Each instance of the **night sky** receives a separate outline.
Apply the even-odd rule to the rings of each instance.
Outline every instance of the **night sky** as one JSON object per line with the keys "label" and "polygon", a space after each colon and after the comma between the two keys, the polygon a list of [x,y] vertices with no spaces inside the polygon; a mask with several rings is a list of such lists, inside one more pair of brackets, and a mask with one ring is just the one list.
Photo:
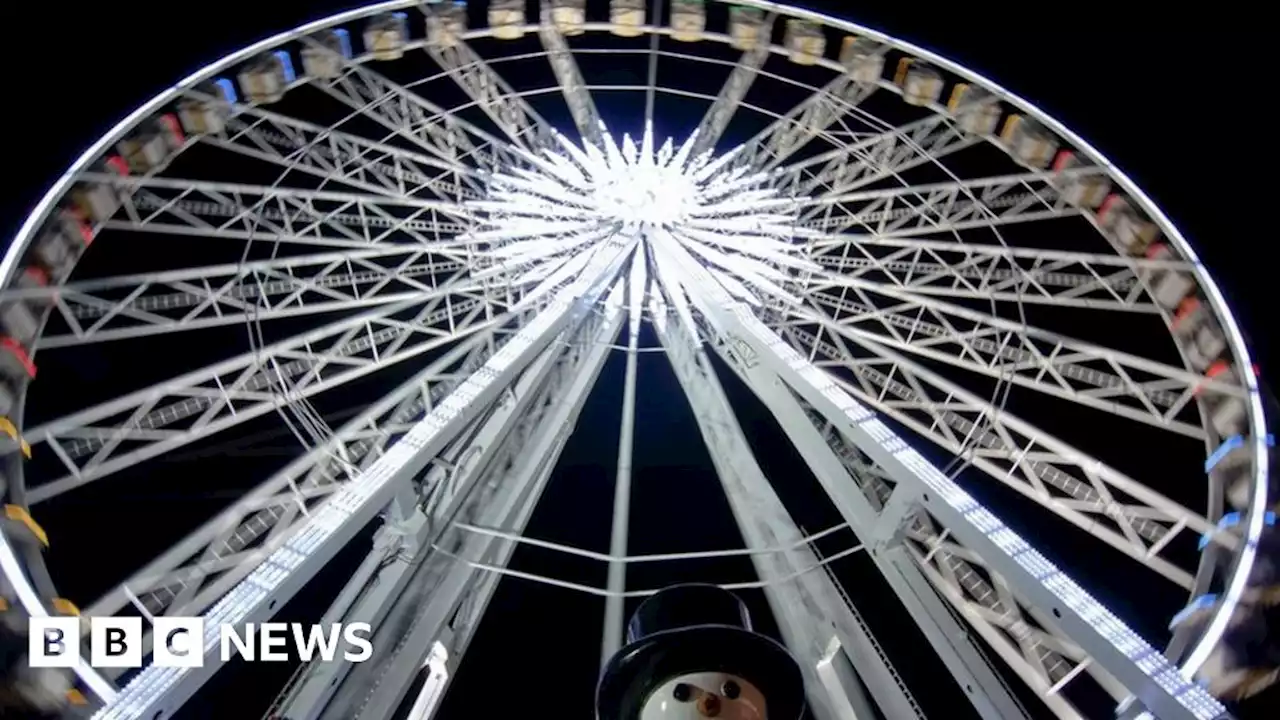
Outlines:
{"label": "night sky", "polygon": [[[992,9],[960,4],[856,4],[832,0],[799,4],[832,12],[936,50],[987,75],[1035,102],[1095,144],[1146,189],[1193,241],[1237,310],[1265,374],[1277,366],[1265,308],[1274,306],[1262,261],[1274,232],[1258,187],[1267,184],[1268,143],[1252,92],[1271,94],[1248,51],[1236,51],[1225,37],[1250,23],[1232,13],[1208,17],[1175,9],[1112,18],[1104,5],[1064,19],[1024,2]],[[7,29],[11,69],[8,75],[9,180],[0,199],[0,228],[7,237],[62,169],[115,120],[191,70],[267,35],[350,6],[340,2],[230,2],[208,6],[174,6],[163,11],[115,11],[101,3],[66,9],[32,4]],[[148,464],[145,476],[112,477],[38,515],[52,537],[50,564],[62,592],[85,607],[113,581],[150,558],[297,452],[277,423],[262,424],[182,450],[175,461]],[[448,720],[484,717],[590,717],[604,604],[601,599],[524,581],[504,580],[437,717]],[[742,545],[692,417],[665,356],[640,354],[630,549],[635,554],[723,549]],[[527,532],[532,537],[607,552],[624,357],[615,352],[602,373]],[[137,384],[185,372],[244,348],[243,327],[197,338],[40,356],[42,379],[30,412],[42,420],[119,394]],[[866,559],[855,556],[833,567],[930,717],[967,718],[973,712],[886,589]],[[730,373],[719,374],[760,462],[799,523],[813,533],[840,521],[768,414]],[[1129,621],[1154,638],[1181,598],[1146,599],[1128,561],[1082,555],[1103,546],[1082,546],[1049,523],[1034,538]],[[292,669],[259,665],[223,671],[182,715],[191,718],[258,718]],[[627,577],[632,590],[685,581],[738,582],[755,580],[749,560],[735,559],[632,566]],[[1184,478],[1147,432],[1130,434],[1121,431],[1098,440],[1111,460],[1140,477]],[[606,565],[526,546],[516,551],[514,567],[604,588]],[[284,619],[309,620],[319,613],[363,550],[358,542],[281,614]],[[333,425],[392,384],[380,379],[315,401]],[[185,249],[171,247],[144,261],[125,253],[94,260],[117,273],[174,259],[194,266]],[[638,131],[636,97],[596,99],[612,129]],[[698,121],[703,104],[661,102],[658,116],[676,136]],[[589,82],[641,82],[639,66],[602,62],[585,71]],[[1027,509],[1003,493],[974,490],[1007,517]],[[775,632],[760,591],[743,592],[765,632]],[[1079,417],[1055,406],[1034,419],[1081,428]],[[852,534],[840,532],[819,546],[829,555],[853,544]],[[1176,487],[1165,493],[1203,495],[1197,488]],[[526,70],[503,68],[515,85]],[[640,346],[658,344],[647,326]],[[1045,712],[1033,698],[1025,700],[1034,713]]]}

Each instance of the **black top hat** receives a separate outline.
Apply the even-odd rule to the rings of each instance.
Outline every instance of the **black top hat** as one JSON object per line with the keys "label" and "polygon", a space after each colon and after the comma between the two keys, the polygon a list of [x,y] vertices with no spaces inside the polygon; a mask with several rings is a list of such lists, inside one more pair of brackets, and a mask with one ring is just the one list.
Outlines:
{"label": "black top hat", "polygon": [[627,627],[627,644],[613,656],[603,671],[596,693],[596,713],[598,720],[636,720],[650,693],[658,686],[676,676],[698,672],[719,672],[740,677],[758,688],[766,699],[769,720],[799,720],[805,707],[804,686],[800,668],[783,645],[753,631],[747,606],[734,594],[713,585],[691,584],[668,587],[646,600],[634,613]]}

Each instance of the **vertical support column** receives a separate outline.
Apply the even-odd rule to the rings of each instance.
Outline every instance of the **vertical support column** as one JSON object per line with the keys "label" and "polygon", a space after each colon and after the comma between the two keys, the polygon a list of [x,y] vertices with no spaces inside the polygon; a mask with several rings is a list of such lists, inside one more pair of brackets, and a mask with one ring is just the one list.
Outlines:
{"label": "vertical support column", "polygon": [[[624,558],[627,552],[631,488],[637,370],[638,336],[643,312],[646,281],[643,253],[637,253],[633,260],[628,281],[629,296],[628,300],[629,328],[616,476],[609,553],[614,558]],[[608,565],[607,589],[601,663],[602,668],[621,647],[624,633],[624,599],[626,563],[622,560],[614,559]]]}
{"label": "vertical support column", "polygon": [[[374,658],[355,667],[334,690],[318,717],[322,720],[380,720],[393,717],[438,642],[448,654],[445,668],[452,675],[462,663],[467,647],[499,582],[500,575],[478,569],[473,563],[503,568],[517,545],[491,536],[466,532],[452,525],[454,520],[521,533],[527,523],[622,324],[621,287],[616,285],[599,313],[591,314],[579,332],[566,336],[568,349],[549,348],[547,372],[527,378],[528,385],[517,393],[517,403],[492,416],[477,435],[476,444],[490,449],[465,469],[461,492],[454,494],[450,507],[440,507],[438,518],[440,531],[390,614],[374,627]],[[294,708],[288,706],[283,716],[294,718]],[[447,684],[448,676],[441,675],[440,682]]]}
{"label": "vertical support column", "polygon": [[[848,720],[850,710],[870,718],[868,693],[889,720],[924,717],[918,705],[854,608],[840,592],[833,580],[824,572],[803,572],[818,567],[819,560],[810,548],[779,549],[798,544],[802,535],[757,463],[705,353],[694,343],[681,323],[658,318],[654,321],[698,422],[699,427],[747,546],[761,552],[751,555],[785,642],[800,664],[805,675],[811,710],[819,720]],[[850,673],[833,686],[824,680],[824,667],[830,669],[829,647],[834,643],[852,650],[846,657],[856,665],[857,675]]]}
{"label": "vertical support column", "polygon": [[838,637],[833,637],[828,645],[826,653],[817,664],[817,674],[831,699],[833,713],[842,720],[873,720],[876,716],[866,698],[862,683],[858,677],[854,665],[845,653],[843,646]]}
{"label": "vertical support column", "polygon": [[[426,582],[421,567],[424,560],[440,561],[438,554],[433,555],[433,545],[443,537],[450,520],[463,509],[479,503],[478,487],[488,465],[494,462],[498,448],[511,440],[523,418],[535,407],[535,392],[555,370],[562,353],[558,345],[546,349],[512,385],[516,399],[513,403],[498,401],[474,433],[463,434],[444,454],[456,460],[472,448],[479,449],[475,463],[469,468],[437,458],[443,470],[429,471],[435,485],[449,485],[440,489],[439,500],[430,507],[431,518],[414,505],[411,518],[400,521],[395,500],[389,509],[391,519],[377,534],[372,551],[324,616],[324,622],[366,622],[375,628],[376,654],[370,659],[375,663],[388,660],[384,653],[391,642],[378,634],[383,626],[400,626],[409,623],[417,604],[403,601],[414,585]],[[314,662],[304,663],[277,702],[290,720],[315,720],[323,715],[336,695],[361,684],[368,669],[343,662]],[[438,581],[441,571],[426,574],[427,579]]]}
{"label": "vertical support column", "polygon": [[[683,261],[679,266],[691,275],[686,287],[697,288],[689,297],[707,321],[707,329],[714,337],[716,351],[764,403],[803,458],[843,518],[865,544],[872,544],[872,559],[958,683],[962,685],[980,717],[1020,718],[1028,715],[953,617],[946,611],[936,594],[929,595],[932,605],[925,605],[905,582],[903,576],[875,549],[873,531],[879,514],[810,419],[777,370],[765,364],[776,351],[773,346],[762,347],[750,341],[743,325],[757,321],[752,313],[734,300],[678,246],[670,245],[663,249]],[[920,575],[919,567],[907,567],[904,571]]]}
{"label": "vertical support column", "polygon": [[[916,565],[900,558],[900,549],[886,552],[873,549],[872,557],[890,587],[956,681],[964,690],[980,717],[1025,718],[1028,714],[975,645],[972,637],[950,612]],[[878,514],[850,477],[847,469],[806,416],[800,405],[781,380],[760,365],[747,369],[740,365],[735,368],[773,415],[825,490],[838,511],[866,543],[874,544]]]}

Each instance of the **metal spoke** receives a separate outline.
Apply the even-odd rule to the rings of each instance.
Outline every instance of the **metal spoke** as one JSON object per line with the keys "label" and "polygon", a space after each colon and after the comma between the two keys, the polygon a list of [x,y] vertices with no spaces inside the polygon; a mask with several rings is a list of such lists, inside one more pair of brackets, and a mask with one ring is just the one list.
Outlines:
{"label": "metal spoke", "polygon": [[823,315],[798,310],[798,317],[838,329],[852,339],[874,341],[1060,397],[1201,438],[1200,430],[1178,422],[1178,414],[1201,392],[1243,397],[1244,389],[1238,385],[1206,378],[1188,370],[1089,343],[929,297],[914,295],[882,284],[831,276],[818,281],[814,290],[837,287],[848,292],[815,292],[811,299]]}
{"label": "metal spoke", "polygon": [[743,145],[735,162],[742,162],[758,168],[771,170],[784,162],[812,138],[822,134],[877,89],[878,85],[858,83],[850,75],[842,74],[809,96],[786,114],[775,121]]}
{"label": "metal spoke", "polygon": [[[145,231],[251,241],[299,243],[318,246],[362,248],[381,243],[412,244],[427,248],[441,243],[441,234],[461,232],[469,218],[464,208],[454,203],[409,197],[390,197],[321,190],[308,190],[278,186],[270,187],[156,177],[85,174],[84,179],[130,190],[124,199],[123,217],[102,223],[105,229]],[[225,219],[216,224],[205,218]]]}
{"label": "metal spoke", "polygon": [[[765,592],[775,612],[783,638],[799,657],[809,682],[820,683],[817,673],[831,624],[842,644],[868,661],[858,665],[868,693],[889,717],[924,718],[923,712],[853,605],[829,576],[807,572],[793,582],[776,582],[797,574],[799,569],[819,565],[813,551],[805,548],[790,553],[752,556],[759,578],[766,583]],[[685,335],[677,318],[655,313],[654,323],[693,412],[747,547],[762,548],[794,543],[802,534],[760,468],[704,352]],[[844,693],[867,709],[868,701],[860,691]],[[821,716],[833,712],[825,702],[813,709]],[[681,292],[679,285],[666,285],[667,292]]]}
{"label": "metal spoke", "polygon": [[[1215,525],[1210,519],[1183,507],[1015,415],[921,367],[885,347],[863,339],[859,345],[875,354],[870,357],[855,356],[836,334],[831,341],[818,341],[803,329],[790,328],[785,331],[801,347],[815,348],[821,357],[818,366],[848,369],[854,380],[835,379],[848,392],[877,406],[883,413],[945,449],[969,460],[974,466],[1181,587],[1191,587],[1192,575],[1161,555],[1181,532],[1204,533]],[[1233,537],[1219,536],[1220,543],[1233,544]]]}
{"label": "metal spoke", "polygon": [[[1062,690],[1083,672],[1088,672],[1120,701],[1126,694],[1125,689],[1101,671],[1071,639],[1052,635],[1053,626],[1038,609],[1026,607],[1008,591],[1008,583],[976,554],[960,545],[925,512],[915,511],[904,518],[909,556],[938,591],[1000,656],[1040,697],[1061,718],[1083,717],[1062,695]],[[809,407],[804,414],[822,429],[823,440],[844,465],[878,515],[892,514],[896,484],[888,474]]]}
{"label": "metal spoke", "polygon": [[850,193],[827,194],[800,201],[802,207],[809,206],[811,216],[816,216],[820,210],[823,217],[811,219],[800,226],[838,233],[857,226],[874,236],[907,237],[992,227],[1009,224],[1075,216],[1081,212],[1060,195],[1053,185],[1065,178],[1101,174],[1100,168],[1080,168],[1058,175],[1034,173]]}
{"label": "metal spoke", "polygon": [[445,200],[471,199],[479,197],[473,169],[462,163],[461,156],[451,162],[405,150],[338,130],[324,127],[252,106],[236,105],[222,132],[200,135],[201,143],[269,162],[368,192],[396,197],[406,197],[429,192]]}
{"label": "metal spoke", "polygon": [[441,289],[441,281],[463,269],[463,263],[444,254],[429,253],[404,246],[389,245],[381,248],[300,256],[81,281],[55,287],[5,291],[0,297],[51,304],[68,329],[60,333],[47,331],[40,337],[40,349],[47,349],[305,315],[352,309],[418,298],[426,301]]}
{"label": "metal spoke", "polygon": [[[925,119],[892,129],[791,165],[780,167],[776,170],[778,186],[790,189],[796,196],[806,197],[839,195],[895,175],[913,167],[931,162],[981,142],[983,138],[964,132],[946,115],[931,115]],[[829,214],[831,206],[819,206],[802,213],[803,220],[813,220],[825,211]]]}
{"label": "metal spoke", "polygon": [[[461,38],[450,38],[447,42],[429,43],[425,45],[427,53],[472,100],[507,136],[515,144],[528,150],[551,142],[552,128],[512,87]],[[431,11],[429,6],[420,6],[427,14]]]}
{"label": "metal spoke", "polygon": [[1162,311],[1143,289],[1141,279],[1157,271],[1194,272],[1194,265],[1183,260],[1139,258],[1122,256],[912,238],[845,235],[813,240],[811,259],[840,277],[868,279],[921,295],[1041,304],[1102,310],[1119,310],[1155,314]]}
{"label": "metal spoke", "polygon": [[[587,313],[581,312],[610,288],[622,264],[634,247],[634,238],[613,240],[609,252],[599,254],[584,270],[582,276],[565,284],[548,306],[508,340],[505,345],[402,437],[392,448],[352,482],[347,483],[293,533],[277,535],[278,541],[263,548],[264,559],[247,577],[230,588],[219,604],[232,614],[222,622],[242,622],[269,617],[352,538],[354,534],[386,506],[462,429],[476,419],[563,330],[579,325]],[[210,674],[153,666],[143,669],[106,707],[110,709],[131,702],[160,708],[168,713],[192,695]],[[205,667],[220,664],[219,656],[206,657]],[[217,638],[216,624],[208,630]]]}
{"label": "metal spoke", "polygon": [[334,322],[316,330],[170,380],[34,428],[25,434],[30,445],[46,444],[65,466],[67,476],[28,489],[29,502],[37,503],[148,459],[273,411],[278,402],[279,384],[286,381],[291,397],[308,397],[452,342],[459,337],[491,325],[488,300],[465,284],[461,289],[442,292],[424,304],[421,299],[398,302]]}
{"label": "metal spoke", "polygon": [[[504,567],[517,545],[463,530],[459,525],[476,522],[521,532],[549,479],[574,423],[604,365],[609,347],[623,324],[620,282],[598,315],[586,323],[563,352],[554,352],[544,371],[526,373],[530,380],[543,380],[541,387],[530,381],[528,391],[514,393],[516,401],[503,403],[464,448],[481,448],[466,468],[436,474],[450,482],[435,485],[443,490],[432,495],[427,524],[436,540],[417,575],[425,582],[388,605],[393,618],[404,618],[405,629],[394,623],[386,623],[385,639],[374,647],[386,648],[380,662],[355,667],[342,680],[341,700],[325,707],[321,719],[359,718],[373,720],[392,716],[423,660],[438,641],[453,658],[461,657],[474,637],[486,607],[502,575],[496,572],[480,572],[480,568]],[[301,692],[286,700],[291,711],[312,709],[312,698]],[[317,662],[307,673],[323,688],[332,665]]]}
{"label": "metal spoke", "polygon": [[[747,355],[744,361],[776,375],[836,426],[842,434],[870,456],[907,489],[899,508],[921,505],[962,542],[975,549],[1006,578],[1011,590],[1036,605],[1055,608],[1053,625],[1062,628],[1110,674],[1129,688],[1141,688],[1142,696],[1154,711],[1171,718],[1197,718],[1201,707],[1214,702],[1208,694],[1180,677],[1168,661],[1084,592],[1076,584],[889,429],[872,413],[831,382],[831,378],[806,360],[692,264],[687,287],[699,309],[724,334],[735,338]],[[1012,453],[1013,471],[1039,461],[1048,441],[1036,437],[1042,444]],[[1083,469],[1095,488],[1103,486],[1097,464],[1085,462]],[[1144,488],[1131,486],[1124,488],[1135,496],[1151,492]],[[1188,522],[1195,517],[1185,512],[1178,520]],[[1105,632],[1095,619],[1106,617]],[[1118,477],[1108,477],[1110,487],[1116,486]],[[891,517],[897,525],[903,518]]]}
{"label": "metal spoke", "polygon": [[359,475],[360,471],[384,454],[387,448],[488,358],[490,348],[500,346],[489,331],[480,331],[433,362],[399,387],[374,402],[334,432],[326,442],[311,449],[189,535],[90,606],[85,612],[89,617],[115,615],[130,606],[132,594],[152,615],[204,612],[194,593],[184,604],[175,603],[181,592],[207,590],[209,581],[247,574],[261,557],[254,550],[266,533],[287,533],[290,526],[306,520],[309,511]]}
{"label": "metal spoke", "polygon": [[714,149],[767,59],[772,49],[771,35],[777,15],[769,14],[759,29],[759,36],[754,45],[744,51],[739,61],[734,67],[716,99],[704,116],[696,130],[696,136],[690,156],[695,157]]}
{"label": "metal spoke", "polygon": [[562,32],[551,17],[551,9],[547,0],[540,0],[541,23],[539,29],[539,37],[547,53],[547,58],[557,78],[574,122],[584,140],[597,147],[603,147],[602,132],[603,124],[574,57]]}
{"label": "metal spoke", "polygon": [[[512,159],[498,139],[433,103],[411,90],[360,64],[348,63],[339,77],[331,81],[313,80],[315,86],[344,104],[447,163],[454,163],[468,155],[486,167],[498,167]],[[476,141],[488,143],[488,150],[480,150]]]}

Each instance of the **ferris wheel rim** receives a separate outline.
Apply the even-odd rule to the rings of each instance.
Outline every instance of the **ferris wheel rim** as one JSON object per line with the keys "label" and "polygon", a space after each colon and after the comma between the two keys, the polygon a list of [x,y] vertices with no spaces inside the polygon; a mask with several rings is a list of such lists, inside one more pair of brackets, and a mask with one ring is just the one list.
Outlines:
{"label": "ferris wheel rim", "polygon": [[[960,76],[974,81],[1041,121],[1100,165],[1139,203],[1186,258],[1197,266],[1196,274],[1214,307],[1215,315],[1224,321],[1229,334],[1232,353],[1246,366],[1253,364],[1244,338],[1219,288],[1175,225],[1133,181],[1092,146],[1031,103],[1011,93],[989,79],[941,56],[901,40],[838,18],[762,0],[739,0],[739,4],[806,19],[871,37],[923,58]],[[16,268],[19,259],[52,209],[65,195],[74,179],[131,129],[191,87],[256,54],[323,29],[369,16],[418,4],[411,1],[395,0],[361,8],[325,18],[273,36],[225,57],[199,70],[134,111],[80,156],[49,190],[26,219],[0,264],[0,279],[7,280]],[[1260,393],[1256,379],[1247,372],[1240,377],[1250,393],[1252,435],[1260,445],[1266,433]],[[1255,484],[1255,495],[1266,492],[1266,453],[1259,453],[1262,480]],[[1248,525],[1261,529],[1263,504],[1254,502]],[[1237,572],[1232,575],[1235,586],[1242,583],[1247,573]],[[468,37],[483,36],[485,32],[469,31]],[[1220,624],[1224,625],[1230,612],[1223,612]]]}

